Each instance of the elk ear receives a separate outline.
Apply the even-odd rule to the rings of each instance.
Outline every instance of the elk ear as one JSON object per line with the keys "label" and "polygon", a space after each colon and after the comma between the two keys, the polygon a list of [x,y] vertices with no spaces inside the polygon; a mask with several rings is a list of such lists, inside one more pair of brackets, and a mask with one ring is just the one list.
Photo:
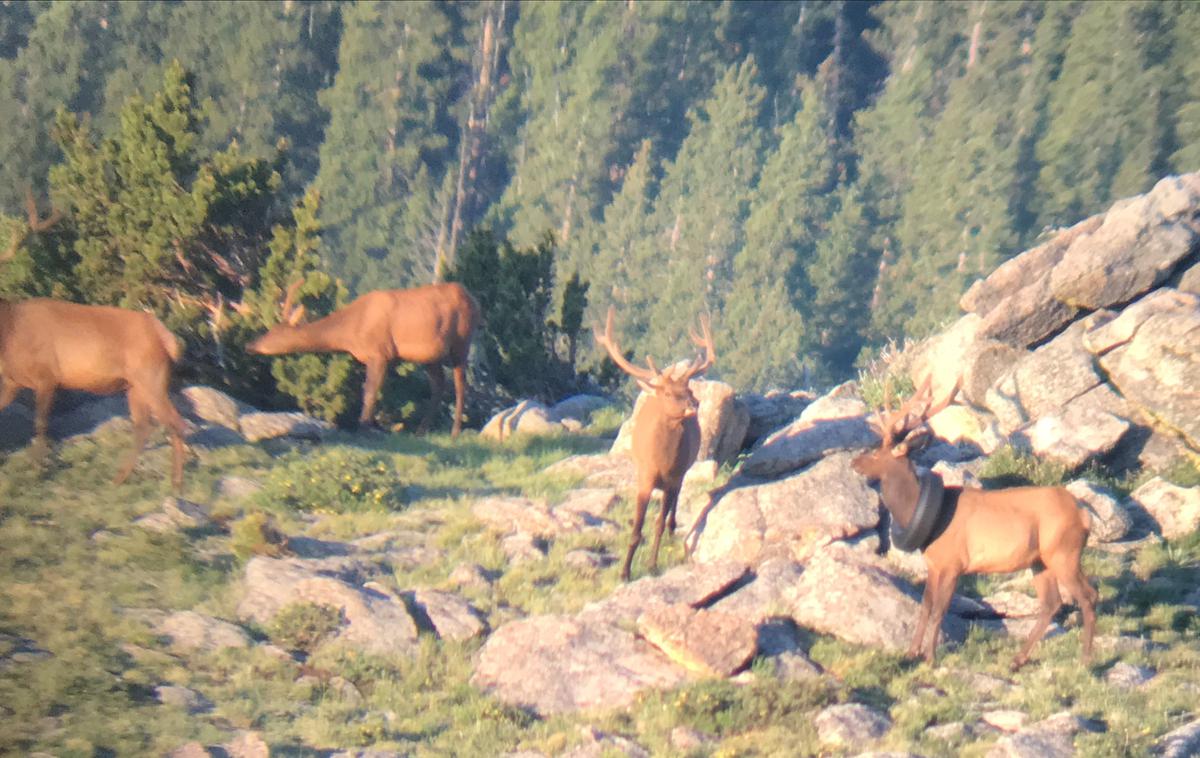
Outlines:
{"label": "elk ear", "polygon": [[301,323],[305,315],[305,305],[300,305],[293,310],[287,317],[286,321],[289,326],[296,326]]}

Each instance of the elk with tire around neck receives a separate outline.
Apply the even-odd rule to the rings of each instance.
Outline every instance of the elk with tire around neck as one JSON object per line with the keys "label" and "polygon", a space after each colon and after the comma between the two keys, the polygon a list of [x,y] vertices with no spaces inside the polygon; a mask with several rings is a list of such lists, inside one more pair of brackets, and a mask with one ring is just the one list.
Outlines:
{"label": "elk with tire around neck", "polygon": [[289,286],[280,309],[281,322],[247,345],[247,352],[263,355],[274,355],[310,352],[345,352],[367,367],[359,426],[372,425],[376,405],[388,367],[393,361],[400,360],[425,365],[431,385],[430,403],[417,431],[427,431],[437,410],[445,383],[444,366],[449,365],[453,370],[456,396],[452,436],[460,434],[467,386],[466,370],[472,337],[479,321],[479,307],[472,295],[459,283],[443,283],[402,290],[380,290],[369,292],[324,318],[304,323],[304,305],[293,305],[303,279]]}
{"label": "elk with tire around neck", "polygon": [[[1004,573],[1031,568],[1039,603],[1039,612],[1030,634],[1011,665],[1014,670],[1024,665],[1062,603],[1060,584],[1078,605],[1082,616],[1082,662],[1090,663],[1098,594],[1082,571],[1081,557],[1092,524],[1089,514],[1063,486],[1027,486],[994,490],[946,488],[945,513],[932,537],[921,549],[928,571],[919,618],[907,656],[922,654],[927,662],[933,663],[941,626],[960,576],[965,574]],[[958,390],[958,384],[936,405],[928,381],[894,413],[881,408],[874,421],[881,438],[880,448],[858,455],[850,465],[870,482],[878,482],[882,502],[901,531],[908,528],[915,517],[922,486],[910,457],[930,436],[927,420],[951,403]]]}
{"label": "elk with tire around neck", "polygon": [[701,335],[690,332],[692,341],[704,351],[680,373],[660,372],[649,356],[645,368],[633,365],[624,356],[613,337],[614,308],[608,310],[604,334],[595,331],[596,342],[607,350],[609,356],[619,367],[634,378],[647,396],[633,416],[632,453],[636,468],[636,505],[631,538],[621,572],[621,579],[628,582],[634,553],[642,541],[642,530],[648,505],[655,488],[662,492],[662,506],[657,519],[651,553],[650,569],[655,571],[662,534],[666,527],[672,534],[676,526],[676,507],[685,474],[696,458],[699,450],[701,434],[697,415],[700,405],[688,385],[691,379],[702,374],[712,366],[716,356],[708,317],[700,318]]}
{"label": "elk with tire around neck", "polygon": [[[47,440],[49,417],[58,388],[106,394],[126,391],[133,429],[134,447],[113,481],[121,485],[133,470],[148,439],[152,417],[168,429],[173,447],[172,484],[176,494],[182,489],[185,424],[167,394],[172,367],[183,354],[179,341],[153,314],[112,307],[79,304],[48,298],[34,298],[18,302],[0,301],[0,411],[12,403],[23,388],[35,392],[34,438],[32,448],[36,458],[44,457],[49,448]],[[27,196],[29,227],[18,230],[0,262],[10,260],[29,234],[47,231],[61,216],[56,211],[41,220],[31,193]]]}

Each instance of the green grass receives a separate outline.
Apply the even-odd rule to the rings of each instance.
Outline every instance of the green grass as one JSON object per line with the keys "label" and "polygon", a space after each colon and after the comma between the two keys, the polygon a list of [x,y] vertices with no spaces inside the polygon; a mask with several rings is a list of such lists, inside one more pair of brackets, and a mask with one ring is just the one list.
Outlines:
{"label": "green grass", "polygon": [[[494,627],[521,614],[572,612],[615,589],[633,504],[625,497],[611,517],[619,526],[610,532],[569,535],[551,542],[546,560],[510,566],[496,536],[470,514],[473,501],[487,495],[516,495],[557,501],[579,482],[544,470],[569,455],[603,451],[621,417],[594,419],[587,435],[489,442],[472,437],[336,434],[324,444],[243,445],[207,452],[188,465],[185,497],[213,504],[217,525],[197,533],[160,536],[131,526],[136,517],[157,510],[167,489],[168,448],[155,446],[121,489],[107,484],[128,441],[119,433],[62,446],[44,471],[19,450],[0,461],[0,716],[0,754],[158,755],[192,739],[221,744],[239,729],[256,729],[285,754],[368,746],[427,755],[493,755],[526,748],[556,754],[580,743],[583,724],[633,739],[656,755],[683,755],[670,744],[671,729],[682,724],[714,736],[717,741],[693,754],[718,756],[820,753],[812,716],[830,703],[861,702],[886,711],[895,723],[880,747],[929,755],[984,755],[993,738],[940,741],[927,734],[928,726],[975,721],[986,709],[1015,708],[1037,719],[1065,710],[1103,722],[1106,730],[1078,736],[1077,749],[1087,755],[1143,755],[1157,737],[1193,717],[1195,696],[1184,684],[1200,680],[1200,623],[1183,599],[1200,584],[1200,537],[1146,547],[1126,556],[1088,550],[1084,565],[1101,590],[1098,635],[1133,635],[1156,644],[1150,650],[1099,648],[1092,668],[1080,666],[1077,613],[1060,616],[1068,632],[1040,644],[1030,665],[1014,676],[1006,668],[1020,643],[975,628],[962,646],[943,649],[937,667],[903,661],[899,656],[810,634],[811,656],[832,675],[815,682],[778,683],[760,659],[737,681],[699,681],[670,692],[646,692],[627,708],[538,719],[484,695],[468,684],[479,642],[447,643],[424,634],[414,659],[369,657],[333,644],[319,645],[303,664],[276,656],[263,646],[182,657],[170,651],[139,617],[149,610],[193,609],[232,619],[242,566],[253,549],[233,550],[257,544],[268,521],[289,534],[344,540],[384,531],[418,531],[438,558],[381,579],[399,590],[420,586],[450,588],[449,576],[462,562],[476,563],[500,576],[492,587],[462,590]],[[316,643],[328,624],[320,609],[299,608],[291,618],[251,632],[298,648]],[[1064,473],[1008,450],[992,458],[983,478],[1047,484],[1060,480]],[[210,713],[192,715],[154,702],[153,687],[168,683],[196,688],[216,704]],[[1124,693],[1105,683],[1102,675],[1118,661],[1153,666],[1159,675],[1142,689]],[[215,484],[224,475],[246,476],[266,484],[264,492],[238,503],[214,499]],[[570,568],[563,558],[576,547],[601,550],[618,560],[602,570]],[[1011,577],[964,578],[960,591],[987,595]],[[996,694],[983,695],[970,684],[974,673],[996,677],[1005,683]],[[684,560],[679,538],[663,543],[662,571]],[[648,550],[643,546],[633,569],[645,576]]]}

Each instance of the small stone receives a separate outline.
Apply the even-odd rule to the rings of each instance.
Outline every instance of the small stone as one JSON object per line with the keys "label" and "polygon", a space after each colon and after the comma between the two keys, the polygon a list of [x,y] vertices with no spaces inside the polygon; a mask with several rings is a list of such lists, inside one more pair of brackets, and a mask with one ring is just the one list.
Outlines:
{"label": "small stone", "polygon": [[613,562],[613,558],[599,551],[580,549],[576,549],[566,553],[564,557],[564,563],[571,568],[584,572],[594,572],[604,568]]}
{"label": "small stone", "polygon": [[193,741],[176,748],[167,754],[167,758],[209,758],[214,754],[199,742]]}
{"label": "small stone", "polygon": [[814,720],[821,744],[834,747],[848,747],[878,739],[884,735],[891,727],[891,720],[885,715],[876,710],[857,703],[830,706],[821,711]]}
{"label": "small stone", "polygon": [[1023,732],[1002,737],[987,754],[987,758],[1068,758],[1075,754],[1071,738],[1060,734],[1036,732]]}
{"label": "small stone", "polygon": [[350,681],[340,676],[335,676],[329,679],[329,687],[332,691],[337,692],[345,703],[352,705],[357,705],[363,703],[363,697],[359,689]]}
{"label": "small stone", "polygon": [[1163,758],[1188,758],[1200,754],[1200,719],[1188,723],[1172,731],[1160,738],[1155,747],[1155,752]]}
{"label": "small stone", "polygon": [[216,486],[216,493],[219,498],[231,501],[241,501],[262,491],[263,485],[254,479],[238,476],[228,476],[220,478]]}
{"label": "small stone", "polygon": [[790,682],[808,681],[822,677],[822,669],[806,656],[796,652],[786,652],[773,656],[770,660],[774,661],[774,675],[781,681]]}
{"label": "small stone", "polygon": [[507,557],[510,564],[514,566],[533,561],[538,561],[544,559],[546,555],[546,550],[541,542],[532,535],[524,532],[520,532],[504,537],[501,541],[501,547]]}
{"label": "small stone", "polygon": [[671,731],[670,740],[672,747],[686,753],[690,751],[701,749],[716,742],[715,738],[699,731],[685,726],[677,726]]}
{"label": "small stone", "polygon": [[983,723],[1005,732],[1017,732],[1023,727],[1028,718],[1027,714],[1014,710],[997,710],[983,713],[980,718]]}
{"label": "small stone", "polygon": [[488,573],[478,564],[466,563],[457,566],[448,578],[450,583],[460,588],[486,589],[491,586],[492,580]]}
{"label": "small stone", "polygon": [[212,709],[213,705],[211,701],[198,692],[189,688],[175,685],[161,685],[155,688],[155,696],[161,704],[182,708],[190,714],[205,712]]}
{"label": "small stone", "polygon": [[229,758],[270,758],[270,750],[268,745],[258,732],[244,732],[224,747],[228,754]]}
{"label": "small stone", "polygon": [[1131,689],[1139,687],[1152,679],[1157,674],[1153,669],[1124,662],[1117,662],[1105,675],[1105,679],[1109,684],[1122,689]]}
{"label": "small stone", "polygon": [[1068,491],[1091,512],[1092,524],[1089,534],[1089,540],[1106,543],[1118,541],[1125,537],[1132,527],[1132,518],[1111,492],[1103,488],[1082,480],[1076,480],[1067,485]]}

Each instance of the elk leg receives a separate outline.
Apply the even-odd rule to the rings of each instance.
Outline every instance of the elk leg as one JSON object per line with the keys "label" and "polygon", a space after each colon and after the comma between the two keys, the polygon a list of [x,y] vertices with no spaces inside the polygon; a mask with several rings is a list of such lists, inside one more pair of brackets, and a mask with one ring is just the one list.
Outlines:
{"label": "elk leg", "polygon": [[359,420],[359,428],[372,425],[375,408],[387,369],[388,361],[381,359],[373,359],[365,362],[366,368],[366,378],[364,384],[362,409]]}
{"label": "elk leg", "polygon": [[1079,569],[1075,569],[1064,582],[1069,592],[1074,596],[1076,604],[1079,606],[1083,620],[1083,628],[1081,632],[1081,641],[1082,647],[1081,660],[1085,666],[1090,664],[1092,655],[1092,645],[1095,623],[1095,605],[1099,595]]}
{"label": "elk leg", "polygon": [[1043,568],[1035,567],[1033,578],[1035,589],[1040,602],[1040,611],[1029,636],[1010,666],[1014,672],[1026,663],[1033,648],[1043,636],[1052,618],[1062,604],[1062,600],[1058,587],[1058,581],[1054,573]]}
{"label": "elk leg", "polygon": [[939,641],[942,622],[951,601],[959,574],[943,571],[938,575],[937,580],[934,584],[935,592],[930,606],[929,621],[930,629],[924,657],[927,663],[933,664],[936,656],[936,649]]}
{"label": "elk leg", "polygon": [[418,427],[418,433],[422,434],[428,431],[439,408],[445,385],[445,375],[443,365],[435,363],[426,365],[426,369],[430,383],[430,398],[426,411]]}
{"label": "elk leg", "polygon": [[173,490],[177,496],[182,490],[184,460],[186,451],[184,440],[186,429],[185,423],[175,407],[170,401],[164,385],[162,392],[150,403],[150,407],[156,420],[168,429],[173,448],[172,481]]}
{"label": "elk leg", "polygon": [[[676,490],[670,501],[669,509],[666,514],[666,526],[668,531],[668,535],[673,535],[676,530],[677,525],[676,520],[676,513],[680,491]],[[664,509],[666,509],[667,502],[664,498]]]}
{"label": "elk leg", "polygon": [[920,652],[923,644],[928,620],[931,610],[936,583],[939,575],[931,569],[928,574],[923,592],[921,607],[913,637],[909,647],[905,654],[907,658],[916,658]]}
{"label": "elk leg", "polygon": [[632,533],[631,538],[621,572],[621,581],[628,581],[630,577],[630,572],[633,556],[642,539],[642,532],[646,510],[652,493],[652,488],[644,491],[639,491],[637,495],[636,509],[632,524]]}
{"label": "elk leg", "polygon": [[461,431],[467,385],[466,380],[466,363],[455,365],[453,369],[453,373],[455,388],[455,415],[451,434],[452,438],[458,436]]}
{"label": "elk leg", "polygon": [[20,391],[21,387],[12,382],[0,377],[0,412],[14,402]]}
{"label": "elk leg", "polygon": [[113,485],[122,485],[134,469],[148,438],[150,429],[150,408],[136,392],[129,392],[128,397],[130,416],[133,427],[133,446],[125,462],[119,469],[113,481]]}
{"label": "elk leg", "polygon": [[679,490],[675,488],[669,488],[663,491],[662,507],[656,521],[656,529],[652,547],[650,569],[656,571],[661,539],[667,519],[668,514],[672,513],[678,498]]}
{"label": "elk leg", "polygon": [[52,408],[56,389],[54,385],[35,388],[35,405],[34,438],[31,451],[35,460],[41,460],[49,452],[48,433],[49,416]]}

